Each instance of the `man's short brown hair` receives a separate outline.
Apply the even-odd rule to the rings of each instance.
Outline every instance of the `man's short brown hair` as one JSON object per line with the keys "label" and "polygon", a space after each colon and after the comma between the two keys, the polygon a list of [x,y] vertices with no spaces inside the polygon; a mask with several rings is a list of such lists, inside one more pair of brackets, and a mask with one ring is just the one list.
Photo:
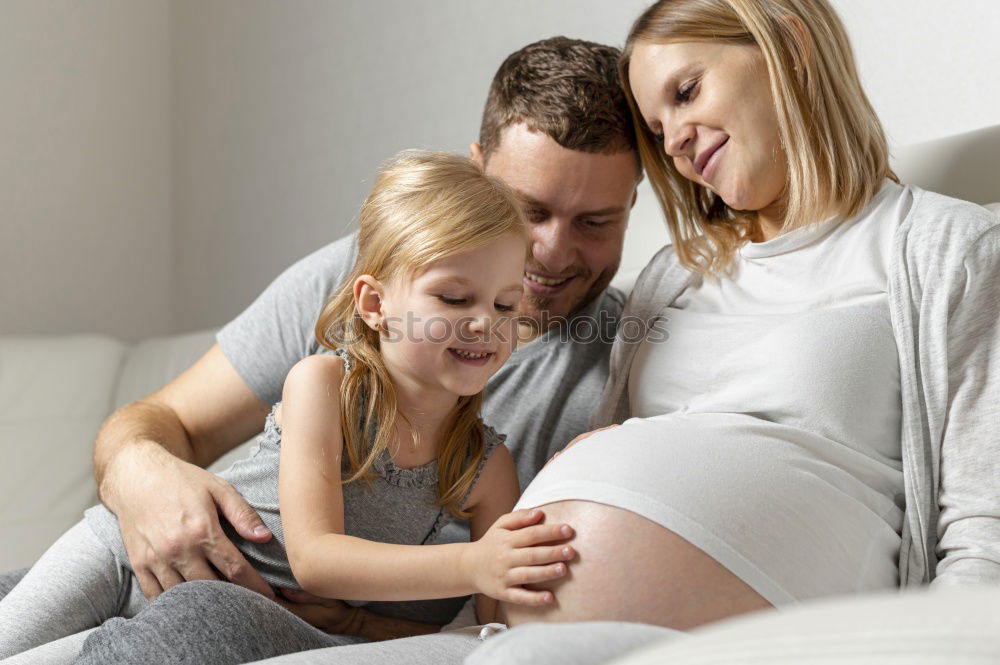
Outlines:
{"label": "man's short brown hair", "polygon": [[612,154],[636,149],[636,140],[628,107],[618,76],[619,49],[597,43],[560,37],[553,37],[529,45],[513,53],[503,62],[492,81],[482,119],[479,142],[486,158],[499,146],[502,129],[523,122],[530,130],[543,132],[563,147],[584,152]]}

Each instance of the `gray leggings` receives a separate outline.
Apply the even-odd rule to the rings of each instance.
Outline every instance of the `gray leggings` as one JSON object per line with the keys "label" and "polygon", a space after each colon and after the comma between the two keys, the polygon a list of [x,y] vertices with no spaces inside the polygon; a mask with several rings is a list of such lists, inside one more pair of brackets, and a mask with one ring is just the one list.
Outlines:
{"label": "gray leggings", "polygon": [[80,522],[65,533],[0,601],[0,659],[8,658],[71,635],[99,626],[107,619],[117,616],[132,617],[148,604],[131,572],[117,561],[109,549],[98,539],[84,522]]}
{"label": "gray leggings", "polygon": [[173,665],[196,663],[233,664],[269,658],[268,665],[379,665],[394,663],[414,665],[502,665],[545,663],[549,665],[595,665],[609,662],[616,656],[678,632],[655,626],[614,622],[526,625],[484,640],[479,627],[381,642],[357,644],[360,638],[328,635],[312,627],[277,604],[240,586],[217,581],[196,581],[175,586],[132,620],[112,619],[88,637],[77,663],[92,665],[128,665],[134,663]]}

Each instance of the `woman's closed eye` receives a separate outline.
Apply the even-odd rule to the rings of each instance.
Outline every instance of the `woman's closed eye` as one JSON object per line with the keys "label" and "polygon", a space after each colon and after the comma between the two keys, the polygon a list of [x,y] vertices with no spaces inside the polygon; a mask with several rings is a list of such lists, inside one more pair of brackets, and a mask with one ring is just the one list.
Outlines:
{"label": "woman's closed eye", "polygon": [[682,85],[677,91],[674,96],[674,100],[676,104],[683,104],[690,101],[696,89],[698,83],[698,79],[693,79]]}

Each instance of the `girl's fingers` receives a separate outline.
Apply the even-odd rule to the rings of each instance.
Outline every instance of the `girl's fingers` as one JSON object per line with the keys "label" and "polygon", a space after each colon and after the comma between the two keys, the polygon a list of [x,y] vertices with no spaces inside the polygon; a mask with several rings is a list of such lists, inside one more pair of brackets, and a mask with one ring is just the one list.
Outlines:
{"label": "girl's fingers", "polygon": [[498,527],[510,530],[519,530],[539,522],[544,516],[543,512],[536,507],[531,509],[523,509],[503,515],[496,520],[493,527]]}
{"label": "girl's fingers", "polygon": [[542,606],[552,604],[555,600],[552,592],[547,590],[535,591],[515,587],[507,589],[502,600],[516,604],[528,606]]}
{"label": "girl's fingers", "polygon": [[512,566],[537,566],[564,561],[571,561],[575,556],[575,551],[570,545],[557,545],[555,546],[546,546],[523,548],[516,550],[511,558],[512,562]]}
{"label": "girl's fingers", "polygon": [[513,568],[508,571],[508,576],[509,584],[513,586],[518,586],[546,582],[564,577],[568,571],[568,565],[564,562],[560,562],[542,566],[532,566]]}
{"label": "girl's fingers", "polygon": [[511,542],[513,546],[520,548],[545,543],[565,541],[574,535],[574,531],[568,524],[553,524],[535,525],[522,528],[514,533]]}

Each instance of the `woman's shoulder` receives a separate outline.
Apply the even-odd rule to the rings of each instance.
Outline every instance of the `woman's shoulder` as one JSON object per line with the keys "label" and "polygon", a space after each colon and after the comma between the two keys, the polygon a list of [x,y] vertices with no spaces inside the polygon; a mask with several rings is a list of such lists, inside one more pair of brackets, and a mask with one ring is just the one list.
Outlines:
{"label": "woman's shoulder", "polygon": [[679,292],[692,278],[693,274],[680,263],[673,245],[669,244],[663,247],[653,256],[639,275],[626,303],[626,310],[632,313],[650,303],[654,301],[658,302],[662,300],[665,293]]}
{"label": "woman's shoulder", "polygon": [[898,285],[909,284],[918,286],[922,292],[947,293],[949,302],[962,296],[969,279],[980,279],[984,276],[994,274],[1000,266],[1000,216],[980,205],[907,185],[913,196],[913,203],[908,213],[899,225],[894,236],[891,274]]}
{"label": "woman's shoulder", "polygon": [[909,213],[902,222],[897,232],[906,242],[908,251],[933,253],[938,256],[955,253],[965,255],[982,237],[996,234],[1000,224],[1000,216],[984,206],[910,185],[905,188],[911,192],[913,200]]}

